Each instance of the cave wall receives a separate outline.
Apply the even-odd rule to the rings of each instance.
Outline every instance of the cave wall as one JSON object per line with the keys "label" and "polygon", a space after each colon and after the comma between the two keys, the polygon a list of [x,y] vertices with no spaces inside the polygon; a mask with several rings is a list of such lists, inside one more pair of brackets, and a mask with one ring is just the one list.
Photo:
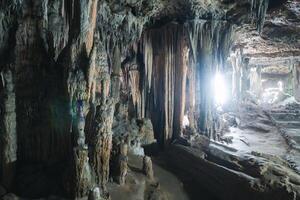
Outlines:
{"label": "cave wall", "polygon": [[[215,129],[216,122],[213,98],[211,79],[217,71],[225,70],[225,62],[231,42],[233,24],[253,20],[261,26],[265,13],[265,0],[250,1],[246,0],[236,2],[210,1],[205,2],[193,0],[179,1],[166,1],[154,0],[132,1],[64,0],[60,1],[48,0],[5,0],[0,2],[0,71],[1,75],[0,94],[0,141],[1,154],[0,177],[1,183],[9,190],[13,189],[23,196],[39,197],[57,192],[51,191],[40,193],[34,188],[30,190],[27,186],[25,179],[32,176],[24,167],[35,165],[42,169],[56,169],[63,186],[63,194],[72,198],[86,196],[89,189],[96,185],[104,186],[109,179],[110,171],[110,160],[112,145],[112,126],[116,104],[123,100],[123,88],[127,88],[132,106],[132,117],[141,118],[151,118],[156,136],[162,145],[170,142],[181,134],[183,116],[187,114],[192,125],[200,132],[212,138],[216,138]],[[17,179],[15,186],[10,184]]]}
{"label": "cave wall", "polygon": [[[68,157],[73,154],[73,148],[82,145],[82,124],[89,109],[89,103],[95,103],[93,106],[97,106],[101,101],[95,102],[96,91],[93,84],[95,71],[102,75],[108,72],[100,73],[100,68],[109,67],[97,62],[96,68],[96,59],[97,45],[101,47],[100,43],[95,44],[94,39],[97,11],[97,0],[85,1],[20,1],[4,4],[1,10],[1,14],[8,13],[2,24],[3,28],[12,30],[5,31],[1,31],[4,51],[7,55],[1,62],[1,71],[2,83],[1,98],[3,109],[1,109],[1,142],[5,155],[1,155],[1,180],[8,182],[10,172],[15,169],[11,167],[18,159],[17,170],[13,173],[22,176],[19,172],[22,167],[28,163],[42,163],[46,165],[51,165],[57,162],[68,162]],[[11,43],[7,42],[5,34],[9,34],[11,32]],[[107,55],[99,50],[99,55]],[[22,179],[20,183],[22,189]],[[4,185],[9,188],[8,184]]]}

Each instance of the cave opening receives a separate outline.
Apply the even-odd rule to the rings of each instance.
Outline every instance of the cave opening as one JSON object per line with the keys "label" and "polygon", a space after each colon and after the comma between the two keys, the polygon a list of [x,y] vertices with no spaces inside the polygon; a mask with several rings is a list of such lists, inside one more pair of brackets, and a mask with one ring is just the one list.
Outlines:
{"label": "cave opening", "polygon": [[132,200],[136,199],[167,200],[243,200],[300,200],[300,72],[300,2],[281,0],[206,0],[167,0],[88,0],[84,1],[70,0],[13,0],[0,2],[0,199],[8,200],[19,199],[45,199]]}

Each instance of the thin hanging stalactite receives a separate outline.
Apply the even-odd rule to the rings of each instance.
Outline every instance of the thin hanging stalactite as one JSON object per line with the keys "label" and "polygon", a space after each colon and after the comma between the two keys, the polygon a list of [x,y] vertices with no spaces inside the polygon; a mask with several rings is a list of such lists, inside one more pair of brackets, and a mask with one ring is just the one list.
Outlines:
{"label": "thin hanging stalactite", "polygon": [[213,21],[197,20],[186,24],[188,30],[193,59],[190,63],[195,66],[196,77],[194,83],[189,83],[190,87],[194,84],[195,86],[194,90],[195,94],[195,108],[196,110],[194,115],[195,119],[191,119],[190,115],[190,121],[196,121],[195,129],[196,127],[199,132],[208,136],[209,138],[216,139],[216,114],[214,102],[212,81],[217,71],[221,71],[225,69],[225,65],[231,43],[232,29],[231,25],[225,21]]}

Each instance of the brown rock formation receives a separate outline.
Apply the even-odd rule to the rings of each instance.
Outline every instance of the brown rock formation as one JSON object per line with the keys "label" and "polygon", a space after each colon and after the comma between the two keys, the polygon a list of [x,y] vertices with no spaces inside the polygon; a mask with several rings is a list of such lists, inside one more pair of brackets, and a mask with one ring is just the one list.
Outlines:
{"label": "brown rock formation", "polygon": [[122,141],[120,145],[118,160],[118,169],[119,167],[118,174],[118,181],[120,185],[124,185],[126,180],[126,178],[128,171],[128,164],[127,166],[128,160],[128,145]]}
{"label": "brown rock formation", "polygon": [[151,158],[147,156],[144,156],[143,159],[143,171],[144,173],[151,181],[154,180],[154,176],[152,162]]}

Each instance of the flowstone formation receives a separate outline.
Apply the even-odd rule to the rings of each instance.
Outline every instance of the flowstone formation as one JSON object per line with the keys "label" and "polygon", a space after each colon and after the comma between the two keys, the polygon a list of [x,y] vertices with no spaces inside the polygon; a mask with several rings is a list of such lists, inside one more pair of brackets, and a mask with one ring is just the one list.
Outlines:
{"label": "flowstone formation", "polygon": [[[262,80],[264,76],[273,80],[277,74],[272,73],[272,67],[280,65],[283,78],[289,85],[290,93],[299,99],[299,63],[298,54],[299,4],[292,2],[279,2],[279,11],[271,1],[265,0],[117,0],[1,0],[0,5],[0,198],[7,199],[25,198],[104,199],[120,198],[119,192],[130,193],[126,198],[150,199],[185,199],[182,193],[175,195],[179,184],[171,188],[164,181],[164,176],[174,180],[174,176],[162,170],[151,156],[165,149],[171,160],[165,159],[168,164],[173,162],[175,167],[202,182],[199,172],[193,170],[199,167],[209,181],[209,190],[220,189],[220,199],[225,199],[228,191],[242,181],[244,190],[255,197],[272,198],[271,191],[281,193],[285,199],[299,199],[299,176],[293,172],[285,161],[258,153],[247,154],[247,159],[230,151],[224,152],[213,145],[231,141],[225,134],[233,127],[242,128],[236,116],[244,100],[248,100],[248,89],[259,97],[262,90]],[[234,100],[230,109],[224,111],[215,105],[212,79],[216,73],[227,73],[232,71],[232,95]],[[234,183],[224,188],[214,182],[225,179],[224,184],[233,177]],[[291,68],[295,78],[288,78],[285,67]],[[285,26],[280,32],[276,31],[283,21]],[[263,48],[259,53],[254,50],[258,44]],[[285,38],[285,33],[292,33],[292,38]],[[268,121],[264,117],[263,123],[272,123]],[[231,198],[242,197],[241,193]],[[266,61],[275,58],[271,64]],[[287,181],[282,181],[279,177],[284,177]]]}

